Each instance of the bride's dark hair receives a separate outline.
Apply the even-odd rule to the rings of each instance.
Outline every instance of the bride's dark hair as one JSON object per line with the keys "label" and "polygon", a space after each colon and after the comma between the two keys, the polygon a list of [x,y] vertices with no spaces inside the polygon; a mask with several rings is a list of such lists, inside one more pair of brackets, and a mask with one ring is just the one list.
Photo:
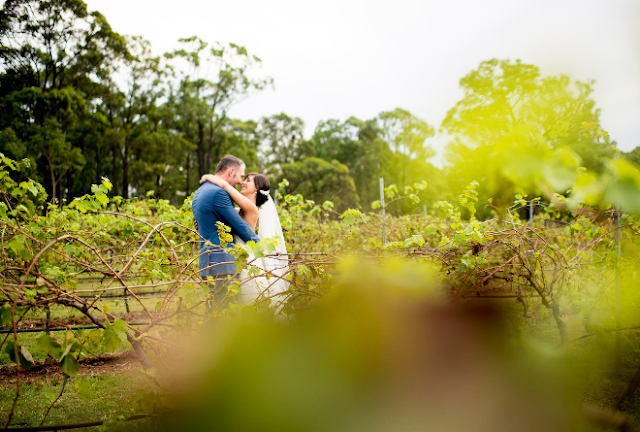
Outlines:
{"label": "bride's dark hair", "polygon": [[251,172],[253,173],[248,173],[245,177],[245,179],[253,175],[253,181],[255,186],[257,190],[256,201],[256,206],[260,207],[268,200],[268,196],[260,192],[261,191],[269,192],[271,187],[269,180],[265,176],[258,173]]}

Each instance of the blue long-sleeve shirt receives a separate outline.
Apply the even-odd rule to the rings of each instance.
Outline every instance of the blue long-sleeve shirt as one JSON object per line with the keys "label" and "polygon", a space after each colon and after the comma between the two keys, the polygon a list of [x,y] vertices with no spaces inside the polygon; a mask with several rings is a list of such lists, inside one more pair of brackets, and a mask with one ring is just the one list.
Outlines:
{"label": "blue long-sleeve shirt", "polygon": [[[260,242],[259,238],[246,222],[242,219],[234,208],[230,195],[223,189],[209,182],[204,182],[197,191],[192,202],[192,210],[201,236],[209,241],[213,246],[206,247],[204,241],[200,240],[200,249],[199,268],[201,277],[236,274],[235,258],[220,249],[220,241],[216,225],[217,220],[221,222],[232,229],[232,234],[236,234],[245,242],[251,241]],[[227,263],[214,266],[209,269],[205,268],[218,263]]]}

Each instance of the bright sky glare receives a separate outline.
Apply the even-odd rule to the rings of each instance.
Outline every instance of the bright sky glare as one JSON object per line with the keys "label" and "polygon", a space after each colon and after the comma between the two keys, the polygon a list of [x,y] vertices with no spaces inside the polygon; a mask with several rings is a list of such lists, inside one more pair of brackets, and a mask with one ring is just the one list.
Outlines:
{"label": "bright sky glare", "polygon": [[[263,60],[262,72],[275,79],[275,89],[257,94],[234,107],[229,116],[244,119],[256,119],[281,112],[302,118],[306,123],[306,135],[310,136],[318,121],[331,118],[345,119],[352,116],[368,120],[382,111],[404,108],[438,128],[446,113],[463,96],[457,82],[483,60],[511,58],[538,65],[546,76],[562,73],[581,80],[596,79],[594,97],[602,111],[601,122],[622,150],[629,151],[640,144],[640,5],[637,0],[406,0],[327,0],[323,1],[271,0],[210,1],[200,0],[86,0],[90,9],[103,13],[116,31],[122,34],[140,35],[151,41],[157,54],[173,49],[178,38],[196,35],[207,41],[233,42],[243,46]],[[432,146],[441,153],[446,138],[433,139]]]}

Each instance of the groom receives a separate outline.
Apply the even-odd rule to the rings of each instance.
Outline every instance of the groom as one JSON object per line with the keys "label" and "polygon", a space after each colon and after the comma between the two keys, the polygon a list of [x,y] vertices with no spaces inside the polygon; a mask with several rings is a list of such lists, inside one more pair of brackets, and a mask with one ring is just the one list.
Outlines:
{"label": "groom", "polygon": [[[200,275],[204,280],[209,276],[217,280],[211,289],[222,308],[226,307],[228,303],[226,286],[228,282],[226,276],[236,274],[236,268],[233,256],[224,252],[220,247],[220,241],[216,225],[218,221],[231,228],[232,232],[246,242],[250,241],[259,242],[259,238],[246,222],[244,222],[235,209],[228,193],[223,189],[209,182],[204,182],[195,193],[192,203],[192,210],[200,236],[212,244],[207,246],[204,241],[200,240],[200,250],[199,263]],[[219,162],[216,169],[215,175],[225,180],[235,188],[244,180],[245,164],[237,157],[230,155],[225,155]]]}

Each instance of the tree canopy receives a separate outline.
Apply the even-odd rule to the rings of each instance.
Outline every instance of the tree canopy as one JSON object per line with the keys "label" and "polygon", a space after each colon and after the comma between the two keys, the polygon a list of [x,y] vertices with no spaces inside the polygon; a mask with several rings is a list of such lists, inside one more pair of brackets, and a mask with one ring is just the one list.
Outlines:
{"label": "tree canopy", "polygon": [[[195,36],[179,39],[178,49],[158,54],[144,37],[119,35],[99,12],[89,10],[83,0],[7,0],[0,12],[0,152],[13,159],[30,161],[15,175],[17,180],[32,179],[43,184],[50,200],[69,200],[87,193],[104,177],[109,177],[113,194],[126,198],[153,196],[179,204],[197,188],[200,175],[214,171],[218,160],[229,152],[246,161],[248,170],[266,173],[276,185],[284,177],[290,181],[284,192],[298,192],[318,202],[334,197],[338,207],[355,207],[368,211],[379,196],[379,178],[401,190],[424,180],[430,185],[419,194],[429,207],[438,199],[453,199],[473,181],[478,181],[477,194],[482,203],[507,207],[518,188],[514,177],[531,168],[517,163],[521,154],[565,154],[573,163],[597,174],[607,171],[613,153],[612,144],[592,132],[601,130],[598,110],[592,96],[594,83],[577,81],[564,75],[544,76],[538,67],[515,60],[486,60],[459,81],[465,96],[449,110],[439,130],[450,138],[443,170],[431,164],[436,128],[403,108],[380,112],[376,117],[320,120],[310,137],[305,137],[305,120],[285,112],[248,121],[231,117],[235,105],[270,87],[274,81],[260,73],[261,60],[238,44],[206,41]],[[400,213],[421,211],[413,202],[403,200],[388,210]],[[624,156],[635,165],[640,164],[637,149]],[[537,193],[535,181],[521,192]]]}
{"label": "tree canopy", "polygon": [[580,165],[599,173],[603,171],[606,160],[611,158],[612,154],[610,147],[584,132],[584,123],[599,125],[599,112],[592,97],[593,82],[580,82],[563,75],[544,77],[538,67],[517,61],[495,59],[483,62],[459,81],[465,96],[448,112],[440,128],[452,138],[446,152],[446,160],[449,164],[448,179],[459,190],[473,180],[479,181],[485,198],[492,196],[495,204],[506,205],[514,193],[514,186],[509,182],[503,168],[516,152],[569,148],[581,158]]}

